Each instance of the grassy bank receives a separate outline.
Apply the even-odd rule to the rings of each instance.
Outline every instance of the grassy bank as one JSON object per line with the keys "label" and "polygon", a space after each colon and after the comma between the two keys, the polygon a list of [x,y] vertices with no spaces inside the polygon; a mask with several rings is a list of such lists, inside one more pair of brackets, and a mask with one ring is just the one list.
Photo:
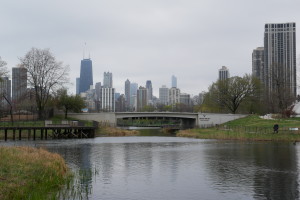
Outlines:
{"label": "grassy bank", "polygon": [[0,199],[6,200],[15,199],[13,200],[24,199],[55,199],[56,192],[65,184],[70,176],[68,172],[67,167],[62,157],[57,154],[51,153],[45,150],[28,147],[0,147]]}
{"label": "grassy bank", "polygon": [[[189,137],[205,139],[217,139],[240,140],[250,140],[273,141],[289,141],[291,142],[300,141],[300,122],[299,118],[281,119],[276,119],[272,120],[262,119],[255,115],[252,115],[247,117],[240,119],[235,120],[221,125],[217,127],[205,129],[198,129],[182,130],[177,133],[177,136],[182,137]],[[279,127],[279,133],[273,133],[273,125],[278,123]],[[290,128],[298,128],[298,130],[290,130]]]}
{"label": "grassy bank", "polygon": [[139,134],[139,131],[135,130],[128,130],[112,127],[106,126],[103,126],[99,127],[96,131],[96,137],[103,136],[134,136]]}

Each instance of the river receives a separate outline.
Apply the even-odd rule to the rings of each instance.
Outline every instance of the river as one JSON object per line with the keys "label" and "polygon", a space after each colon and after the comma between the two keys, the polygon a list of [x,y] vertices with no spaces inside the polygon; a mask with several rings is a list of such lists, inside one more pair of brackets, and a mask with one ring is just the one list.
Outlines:
{"label": "river", "polygon": [[68,192],[66,199],[141,200],[195,200],[202,199],[207,200],[226,199],[231,200],[258,199],[287,200],[299,199],[299,162],[300,144],[283,143],[208,140],[173,137],[146,136],[142,137],[100,137],[92,139],[70,140],[57,140],[1,142],[2,145],[25,145],[45,148],[52,152],[56,152],[63,156],[69,166],[76,175],[72,185],[72,192]]}

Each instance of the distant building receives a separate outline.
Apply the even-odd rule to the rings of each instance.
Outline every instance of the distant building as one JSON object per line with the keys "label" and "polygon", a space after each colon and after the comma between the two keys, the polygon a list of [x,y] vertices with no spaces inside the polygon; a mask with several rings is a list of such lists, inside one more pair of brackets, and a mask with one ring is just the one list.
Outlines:
{"label": "distant building", "polygon": [[172,74],[171,81],[171,87],[173,87],[177,88],[177,77],[176,77],[173,75]]}
{"label": "distant building", "polygon": [[147,96],[147,102],[150,103],[148,102],[152,101],[153,95],[153,91],[152,84],[151,80],[147,80],[146,82]]}
{"label": "distant building", "polygon": [[230,77],[228,68],[226,66],[222,66],[221,70],[220,68],[219,71],[219,80],[225,80],[229,78]]}
{"label": "distant building", "polygon": [[159,89],[159,99],[161,104],[168,105],[169,103],[169,88],[168,88],[164,85],[160,88]]}
{"label": "distant building", "polygon": [[130,90],[130,84],[131,84],[129,80],[127,79],[125,82],[125,99],[126,103],[124,104],[126,104],[126,108],[128,108],[129,110],[130,104],[130,97],[131,99]]}
{"label": "distant building", "polygon": [[269,95],[273,93],[277,92],[278,86],[278,82],[284,90],[289,92],[293,97],[296,97],[296,90],[297,86],[296,82],[296,23],[291,23],[275,23],[265,24],[264,39],[264,83],[266,87],[267,91]]}
{"label": "distant building", "polygon": [[80,76],[79,87],[79,93],[84,92],[85,92],[90,89],[90,86],[93,85],[93,76],[92,65],[92,61],[89,57],[89,59],[85,59],[81,60]]}
{"label": "distant building", "polygon": [[262,82],[264,82],[264,47],[257,47],[257,48],[253,50],[252,57],[252,75],[257,78]]}
{"label": "distant building", "polygon": [[115,89],[113,88],[102,87],[101,92],[101,110],[107,112],[115,112]]}
{"label": "distant building", "polygon": [[120,95],[116,101],[115,108],[116,106],[115,111],[118,112],[124,112],[126,111],[126,107],[125,103],[126,103],[125,99],[125,95],[123,94],[121,95]]}
{"label": "distant building", "polygon": [[178,103],[180,103],[180,89],[173,87],[169,89],[169,105],[174,105]]}
{"label": "distant building", "polygon": [[184,104],[185,105],[190,106],[191,105],[191,101],[190,94],[182,93],[180,95],[180,103]]}
{"label": "distant building", "polygon": [[13,101],[17,101],[20,100],[26,96],[27,86],[27,69],[23,67],[13,67],[12,70],[12,99]]}
{"label": "distant building", "polygon": [[108,72],[104,72],[103,85],[104,88],[113,88],[113,79],[112,75],[113,77],[112,73]]}
{"label": "distant building", "polygon": [[[10,81],[8,77],[2,77],[0,83],[0,94],[1,104],[0,109],[4,108],[2,106],[6,107],[8,104],[8,103],[7,100],[11,102],[11,79]],[[6,101],[6,99],[5,100],[6,97],[7,99]],[[5,97],[5,98],[4,98],[4,95]]]}
{"label": "distant building", "polygon": [[145,106],[147,105],[147,89],[143,87],[140,86],[138,90],[137,91],[137,108],[136,108],[138,112],[142,111]]}
{"label": "distant building", "polygon": [[76,94],[80,94],[79,90],[80,92],[80,85],[79,87],[80,83],[80,79],[78,76],[76,79]]}
{"label": "distant building", "polygon": [[131,107],[135,107],[136,109],[136,102],[137,104],[136,100],[136,97],[138,88],[138,84],[136,83],[130,83],[130,105]]}
{"label": "distant building", "polygon": [[101,97],[101,89],[102,87],[101,82],[97,82],[95,85],[96,100],[99,101],[100,101]]}

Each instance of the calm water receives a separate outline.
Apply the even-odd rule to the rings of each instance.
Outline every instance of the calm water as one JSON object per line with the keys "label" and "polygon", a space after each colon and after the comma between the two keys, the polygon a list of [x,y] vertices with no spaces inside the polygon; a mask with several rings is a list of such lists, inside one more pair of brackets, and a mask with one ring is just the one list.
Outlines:
{"label": "calm water", "polygon": [[226,199],[281,199],[299,199],[299,162],[300,144],[285,143],[225,141],[192,139],[171,137],[106,137],[101,138],[78,140],[54,140],[30,142],[16,142],[0,143],[7,145],[31,145],[45,148],[50,151],[59,153],[63,156],[76,175],[73,188],[79,191],[81,197],[77,195],[76,199],[135,200],[153,200],[157,199],[184,200],[194,200],[203,199],[207,200]]}

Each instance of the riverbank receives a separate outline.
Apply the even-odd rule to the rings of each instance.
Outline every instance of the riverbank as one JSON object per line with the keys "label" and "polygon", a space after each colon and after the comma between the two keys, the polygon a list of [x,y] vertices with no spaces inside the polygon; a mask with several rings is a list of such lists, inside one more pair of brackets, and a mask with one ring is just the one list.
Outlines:
{"label": "riverbank", "polygon": [[95,137],[105,136],[109,136],[113,137],[120,136],[135,136],[139,134],[140,132],[137,130],[130,130],[122,129],[114,127],[106,126],[100,126],[96,131]]}
{"label": "riverbank", "polygon": [[29,147],[0,147],[0,199],[6,200],[15,199],[55,199],[56,194],[61,187],[66,184],[70,176],[69,172],[64,160],[60,155],[46,151],[46,150]]}
{"label": "riverbank", "polygon": [[[212,139],[235,140],[245,140],[268,141],[275,141],[300,142],[300,123],[299,118],[279,119],[271,119],[273,120],[262,119],[255,115],[252,115],[247,117],[228,122],[217,127],[210,128],[204,129],[196,129],[182,130],[177,133],[176,136],[181,137],[189,137],[203,139]],[[274,133],[273,128],[274,124],[279,124],[279,129],[278,133]]]}

